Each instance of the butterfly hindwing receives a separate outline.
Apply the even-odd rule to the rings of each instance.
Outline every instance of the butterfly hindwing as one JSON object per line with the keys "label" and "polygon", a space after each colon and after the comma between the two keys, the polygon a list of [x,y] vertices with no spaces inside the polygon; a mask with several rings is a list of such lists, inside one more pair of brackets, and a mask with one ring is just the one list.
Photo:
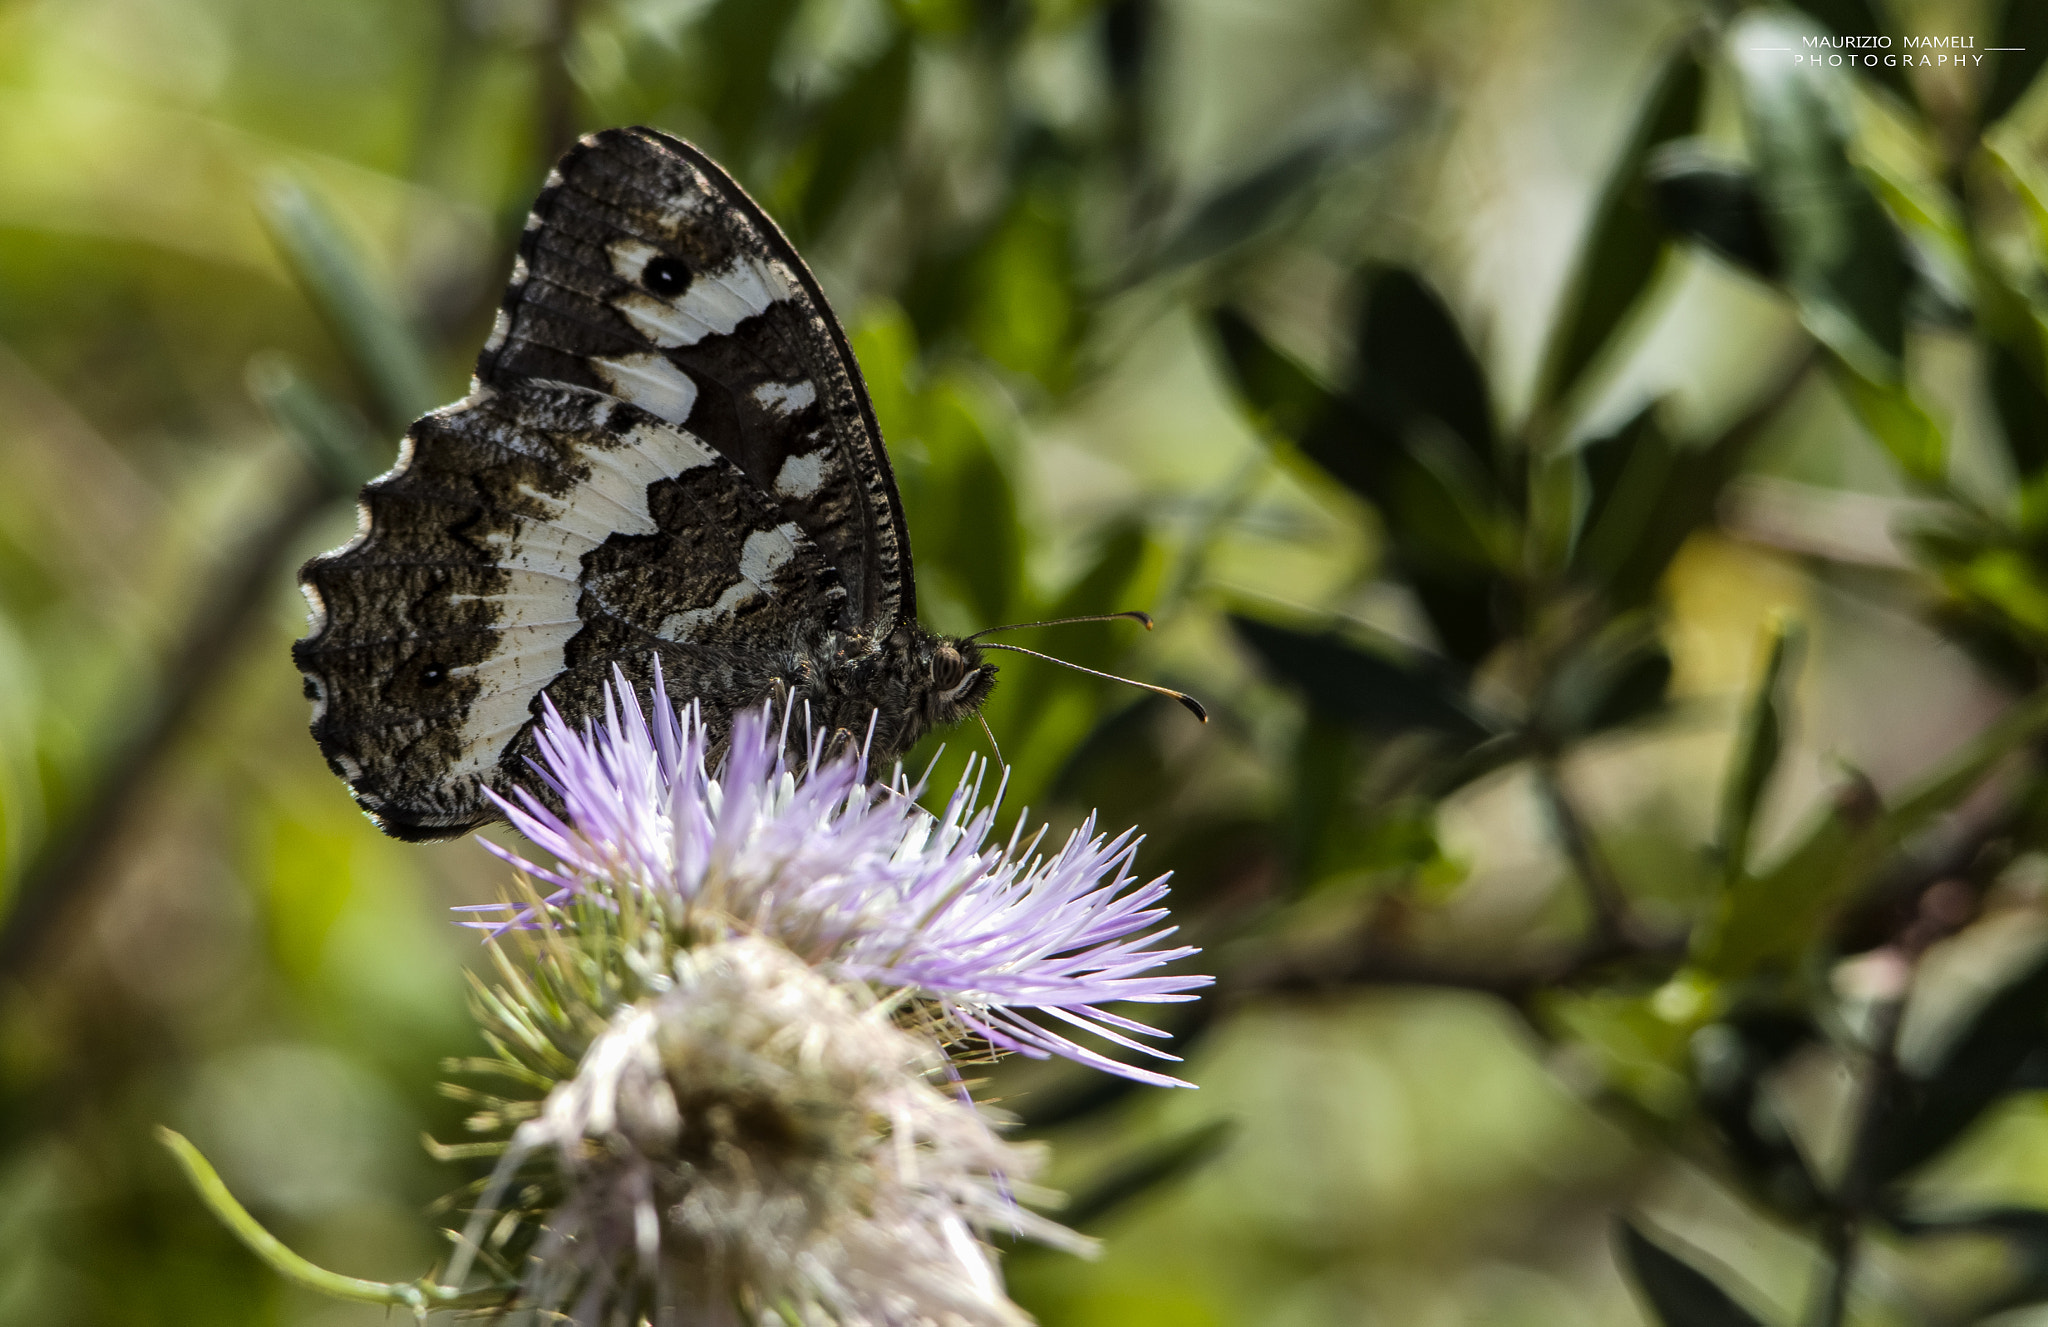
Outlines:
{"label": "butterfly hindwing", "polygon": [[857,626],[879,637],[916,615],[907,536],[888,460],[853,355],[814,278],[774,224],[719,167],[687,144],[649,129],[620,129],[589,136],[563,158],[536,202],[496,327],[478,363],[478,379],[490,387],[547,379],[613,394],[689,431],[731,462],[802,531],[843,578]]}
{"label": "butterfly hindwing", "polygon": [[362,530],[353,542],[308,564],[302,575],[314,622],[294,651],[315,707],[313,730],[330,762],[387,830],[408,837],[440,837],[493,816],[481,788],[531,784],[532,726],[543,688],[567,714],[599,713],[602,687],[616,664],[643,686],[658,654],[672,688],[725,712],[756,697],[781,656],[806,630],[845,629],[852,619],[847,591],[819,548],[755,482],[690,431],[606,394],[554,382],[480,392],[413,425],[394,470],[364,489]]}

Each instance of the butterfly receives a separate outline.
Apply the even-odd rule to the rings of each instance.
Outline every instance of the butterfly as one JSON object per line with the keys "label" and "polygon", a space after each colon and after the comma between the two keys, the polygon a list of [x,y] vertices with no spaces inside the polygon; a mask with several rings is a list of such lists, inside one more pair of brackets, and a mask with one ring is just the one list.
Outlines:
{"label": "butterfly", "polygon": [[586,136],[551,171],[527,221],[502,304],[465,398],[422,417],[408,430],[392,469],[363,488],[357,537],[301,569],[310,629],[294,646],[321,751],[377,825],[400,839],[446,838],[499,817],[486,794],[531,785],[536,723],[548,700],[573,722],[598,716],[615,669],[643,692],[660,679],[675,702],[698,701],[715,742],[739,710],[775,699],[801,707],[815,727],[864,740],[870,761],[888,763],[932,729],[975,714],[996,681],[982,650],[1023,648],[931,633],[919,623],[904,510],[856,359],[816,280],[771,218],[718,166],[692,145],[650,128],[622,128]]}
{"label": "butterfly", "polygon": [[614,668],[645,690],[658,660],[671,696],[700,699],[715,736],[737,710],[775,696],[807,705],[813,723],[869,737],[871,759],[894,759],[931,728],[975,713],[996,676],[972,639],[939,637],[919,625],[904,510],[851,347],[812,274],[771,219],[703,152],[660,131],[629,127],[586,136],[551,171],[527,221],[505,296],[466,397],[415,422],[392,469],[364,487],[358,536],[301,569],[310,629],[294,646],[321,751],[379,827],[401,839],[443,838],[497,818],[484,792],[528,783],[543,694],[572,720],[597,715]]}

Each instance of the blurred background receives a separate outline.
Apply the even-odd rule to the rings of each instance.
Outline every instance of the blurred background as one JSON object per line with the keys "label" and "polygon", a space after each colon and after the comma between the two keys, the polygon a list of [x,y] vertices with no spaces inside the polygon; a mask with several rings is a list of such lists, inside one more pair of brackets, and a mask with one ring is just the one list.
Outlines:
{"label": "blurred background", "polygon": [[[463,1138],[464,1105],[438,1091],[442,1059],[476,1050],[462,972],[480,953],[447,909],[499,896],[503,868],[471,841],[412,847],[381,838],[318,759],[288,647],[304,623],[292,569],[353,530],[353,496],[417,412],[460,395],[546,165],[579,132],[638,122],[685,135],[721,159],[793,236],[851,332],[897,465],[928,625],[951,632],[1052,615],[1141,607],[1160,621],[1033,632],[1019,642],[1200,695],[1215,718],[1013,655],[986,714],[1013,769],[1009,805],[1056,824],[1140,825],[1215,992],[1165,1015],[1198,1093],[1139,1088],[1062,1066],[1005,1065],[987,1089],[1054,1151],[1068,1219],[1107,1242],[1097,1262],[1021,1248],[1007,1262],[1013,1293],[1047,1324],[2048,1323],[2048,1181],[2048,367],[2048,7],[2031,0],[1819,0],[1794,8],[1572,0],[0,0],[0,1322],[369,1325],[384,1312],[319,1300],[271,1276],[206,1214],[151,1136],[160,1122],[190,1133],[259,1217],[308,1257],[355,1276],[412,1279],[441,1256],[442,1197],[474,1175],[422,1146]],[[919,750],[942,789],[984,740],[969,728]]]}

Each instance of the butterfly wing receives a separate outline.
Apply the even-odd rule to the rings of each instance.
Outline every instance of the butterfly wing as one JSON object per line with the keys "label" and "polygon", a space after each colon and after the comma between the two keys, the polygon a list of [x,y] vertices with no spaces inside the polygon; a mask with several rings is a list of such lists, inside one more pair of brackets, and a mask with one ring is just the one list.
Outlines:
{"label": "butterfly wing", "polygon": [[658,131],[635,127],[591,134],[563,157],[535,203],[496,325],[478,362],[477,377],[489,387],[542,379],[584,386],[622,398],[695,435],[735,465],[808,537],[843,578],[857,627],[876,638],[915,618],[914,585],[900,500],[857,363],[814,278],[774,223],[725,172],[693,147]]}
{"label": "butterfly wing", "polygon": [[405,838],[442,837],[496,817],[484,791],[532,784],[533,726],[546,694],[573,720],[602,712],[602,686],[616,666],[643,687],[658,654],[672,695],[701,698],[716,729],[792,662],[791,647],[835,630],[878,638],[916,617],[906,532],[893,478],[854,358],[813,277],[773,223],[718,166],[686,144],[649,129],[593,134],[564,156],[537,200],[471,397],[416,422],[393,470],[364,489],[359,537],[301,571],[313,624],[294,652],[314,704],[313,731],[330,763],[387,831]]}
{"label": "butterfly wing", "polygon": [[526,383],[505,391],[488,388],[413,425],[394,468],[363,490],[361,531],[353,543],[309,562],[300,575],[312,612],[311,630],[293,649],[314,706],[313,732],[330,764],[387,832],[406,838],[441,838],[497,817],[482,790],[535,785],[528,762],[543,688],[572,719],[603,713],[602,686],[617,665],[643,690],[658,654],[672,692],[703,698],[720,728],[736,707],[754,701],[805,627],[846,629],[851,620],[848,592],[818,546],[737,466],[686,430],[610,395],[564,384]]}

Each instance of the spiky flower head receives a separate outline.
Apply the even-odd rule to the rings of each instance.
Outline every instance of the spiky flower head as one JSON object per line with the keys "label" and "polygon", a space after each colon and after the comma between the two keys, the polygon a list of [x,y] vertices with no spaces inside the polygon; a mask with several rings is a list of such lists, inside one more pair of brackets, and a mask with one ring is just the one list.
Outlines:
{"label": "spiky flower head", "polygon": [[1093,816],[1051,853],[1039,853],[1044,832],[1024,841],[1022,818],[1006,844],[990,846],[997,805],[983,803],[972,766],[937,817],[925,811],[903,777],[873,785],[857,752],[826,759],[823,735],[811,737],[800,774],[787,761],[790,713],[750,712],[737,716],[723,763],[715,774],[707,766],[707,732],[695,705],[679,712],[659,691],[659,669],[651,723],[621,675],[607,694],[607,718],[579,733],[549,706],[538,738],[550,800],[526,791],[498,803],[512,825],[557,860],[546,866],[492,847],[524,871],[553,887],[550,905],[582,898],[647,908],[685,941],[735,934],[765,934],[834,976],[917,992],[954,1025],[998,1048],[1037,1057],[1055,1053],[1144,1083],[1187,1086],[1171,1076],[1115,1060],[1077,1041],[1056,1023],[1160,1059],[1174,1058],[1123,1035],[1157,1036],[1155,1029],[1104,1009],[1106,1003],[1186,1001],[1211,978],[1158,970],[1197,951],[1185,946],[1166,948],[1165,876],[1137,885],[1130,874],[1139,840],[1133,830],[1111,838],[1095,832]]}
{"label": "spiky flower head", "polygon": [[[1003,1231],[1079,1249],[1088,1242],[1016,1206],[1013,1191],[1038,1165],[1037,1151],[999,1140],[974,1104],[938,1087],[936,1047],[895,1024],[888,1012],[766,939],[745,936],[677,952],[670,989],[619,1009],[571,1077],[549,1094],[539,1115],[519,1126],[498,1177],[508,1186],[530,1154],[547,1153],[563,1189],[527,1259],[520,1302],[591,1327],[770,1322],[888,1326],[1020,1327],[1029,1320],[1007,1300],[979,1232]],[[471,1238],[479,1241],[498,1201],[494,1193],[481,1205]]]}
{"label": "spiky flower head", "polygon": [[675,710],[656,689],[651,720],[619,678],[602,721],[578,732],[549,709],[540,736],[542,792],[501,804],[512,824],[555,859],[544,865],[495,847],[538,886],[489,923],[500,982],[476,990],[495,1058],[461,1066],[513,1081],[505,1096],[458,1088],[480,1107],[471,1127],[499,1138],[500,1161],[464,1236],[456,1283],[480,1254],[514,1290],[506,1307],[542,1309],[586,1327],[794,1322],[817,1327],[1020,1327],[1029,1320],[1005,1296],[984,1236],[1003,1232],[1083,1250],[1088,1242],[1018,1206],[1038,1154],[1002,1140],[966,1091],[947,1049],[1066,1056],[1145,1082],[1183,1085],[1159,1072],[1119,1063],[1046,1025],[1048,1019],[1141,1050],[1125,1033],[1153,1030],[1102,1008],[1108,1001],[1179,1001],[1209,979],[1157,971],[1193,950],[1165,946],[1164,880],[1133,881],[1134,835],[1105,839],[1087,825],[1050,853],[1018,835],[990,847],[994,812],[971,773],[936,817],[902,777],[872,785],[856,751],[833,754],[815,737],[789,762],[789,715],[741,714],[714,774],[697,709]]}

